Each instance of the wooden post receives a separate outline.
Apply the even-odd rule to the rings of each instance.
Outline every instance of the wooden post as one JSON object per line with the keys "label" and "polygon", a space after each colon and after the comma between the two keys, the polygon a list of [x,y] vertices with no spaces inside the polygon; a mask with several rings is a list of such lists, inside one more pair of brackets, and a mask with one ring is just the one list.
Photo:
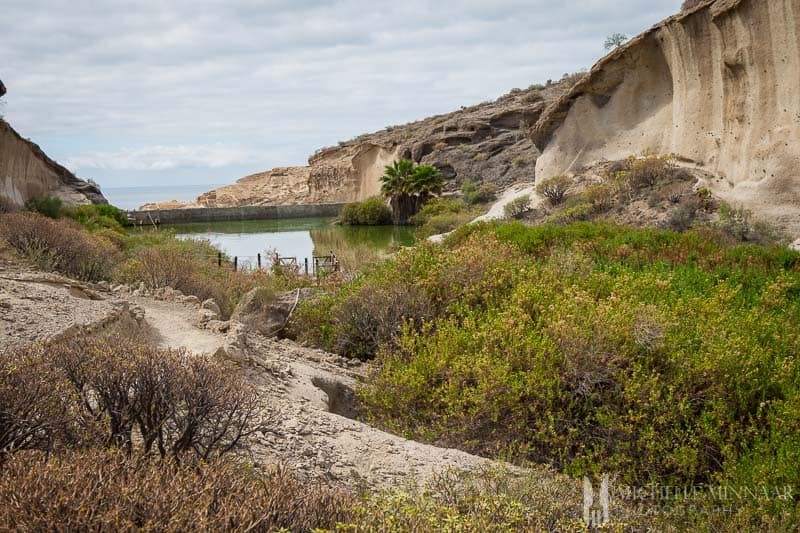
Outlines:
{"label": "wooden post", "polygon": [[258,270],[261,270],[262,268],[262,263],[261,254],[259,253],[258,252],[257,257]]}
{"label": "wooden post", "polygon": [[234,272],[236,272],[238,267],[238,256],[235,256],[234,259],[234,269],[233,267]]}
{"label": "wooden post", "polygon": [[218,262],[218,267],[221,267],[222,265],[222,252],[218,252],[218,258],[217,256]]}
{"label": "wooden post", "polygon": [[305,275],[308,276],[309,272],[309,261],[307,257],[304,259],[305,267]]}

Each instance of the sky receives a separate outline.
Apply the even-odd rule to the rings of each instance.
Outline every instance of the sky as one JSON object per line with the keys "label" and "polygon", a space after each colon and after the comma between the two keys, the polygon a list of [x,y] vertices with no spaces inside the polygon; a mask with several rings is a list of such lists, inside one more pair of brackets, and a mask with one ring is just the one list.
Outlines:
{"label": "sky", "polygon": [[92,178],[103,187],[154,186],[230,183],[243,176],[278,166],[303,165],[315,150],[366,133],[496,98],[514,88],[522,88],[589,67],[602,56],[605,37],[617,31],[632,37],[680,9],[681,0],[482,0],[397,1],[371,0],[132,0],[124,2],[93,0],[4,0],[0,20],[0,78],[9,90],[0,110],[15,129],[84,179]]}

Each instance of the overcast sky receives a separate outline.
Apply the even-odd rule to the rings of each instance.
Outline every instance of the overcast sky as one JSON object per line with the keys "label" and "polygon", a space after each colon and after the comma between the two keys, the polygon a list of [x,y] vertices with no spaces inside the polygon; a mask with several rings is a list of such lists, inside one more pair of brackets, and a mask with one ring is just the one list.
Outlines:
{"label": "overcast sky", "polygon": [[0,20],[0,76],[8,90],[3,111],[11,125],[83,178],[92,178],[105,187],[152,185],[227,183],[247,174],[276,166],[301,165],[315,149],[364,133],[495,98],[509,91],[591,66],[604,53],[603,40],[613,31],[633,36],[678,10],[681,0],[437,0],[352,0],[330,1],[300,0],[137,0],[122,2],[75,0],[4,0]]}

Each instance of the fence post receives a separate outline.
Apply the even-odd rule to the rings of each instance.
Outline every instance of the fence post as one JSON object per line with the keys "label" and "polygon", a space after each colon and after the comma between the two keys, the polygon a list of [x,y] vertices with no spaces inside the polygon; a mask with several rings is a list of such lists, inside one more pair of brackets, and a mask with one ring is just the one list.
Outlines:
{"label": "fence post", "polygon": [[258,252],[257,257],[258,270],[261,270],[262,268],[262,263],[261,254],[259,253]]}
{"label": "fence post", "polygon": [[235,256],[234,259],[234,269],[233,267],[234,272],[236,272],[238,267],[238,256]]}
{"label": "fence post", "polygon": [[305,268],[305,275],[308,276],[309,272],[309,262],[307,256],[304,260]]}
{"label": "fence post", "polygon": [[218,252],[218,267],[221,267],[222,265],[222,252]]}

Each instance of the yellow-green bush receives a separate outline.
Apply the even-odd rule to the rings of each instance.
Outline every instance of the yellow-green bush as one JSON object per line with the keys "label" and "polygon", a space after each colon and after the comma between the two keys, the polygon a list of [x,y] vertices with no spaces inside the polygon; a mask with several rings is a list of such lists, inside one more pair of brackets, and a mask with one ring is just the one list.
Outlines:
{"label": "yellow-green bush", "polygon": [[392,213],[390,208],[382,198],[375,197],[363,201],[349,204],[344,207],[339,217],[341,223],[347,225],[386,225],[392,223]]}
{"label": "yellow-green bush", "polygon": [[[434,304],[435,316],[419,325],[407,323],[389,342],[382,342],[375,361],[375,372],[358,394],[370,420],[403,435],[481,453],[549,463],[571,473],[614,471],[630,483],[754,482],[800,484],[796,429],[800,419],[797,353],[800,349],[800,254],[781,247],[729,246],[727,237],[706,229],[683,233],[583,223],[560,227],[494,223],[461,228],[442,247],[426,246],[405,253],[358,284],[401,284],[425,292]],[[356,294],[347,287],[329,300],[334,310]],[[341,324],[329,322],[333,338]]]}

